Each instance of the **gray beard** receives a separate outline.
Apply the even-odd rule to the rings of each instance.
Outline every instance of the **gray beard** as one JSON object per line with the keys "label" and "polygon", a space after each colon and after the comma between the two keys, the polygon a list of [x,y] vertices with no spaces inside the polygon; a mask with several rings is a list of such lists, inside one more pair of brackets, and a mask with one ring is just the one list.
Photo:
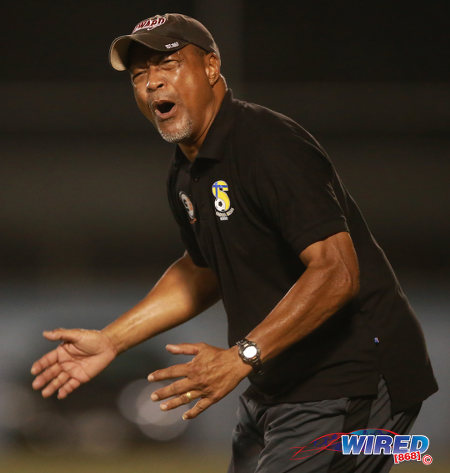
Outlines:
{"label": "gray beard", "polygon": [[185,123],[181,125],[180,129],[170,133],[163,131],[157,123],[157,129],[161,136],[166,142],[173,143],[178,143],[183,141],[190,137],[192,132],[193,124],[191,120],[187,119]]}

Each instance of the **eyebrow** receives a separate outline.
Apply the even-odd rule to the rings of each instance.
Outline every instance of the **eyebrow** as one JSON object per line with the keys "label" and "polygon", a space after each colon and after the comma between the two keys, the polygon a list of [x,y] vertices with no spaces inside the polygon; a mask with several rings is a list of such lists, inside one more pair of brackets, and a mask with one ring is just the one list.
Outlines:
{"label": "eyebrow", "polygon": [[153,54],[146,56],[146,58],[139,58],[133,61],[131,60],[128,61],[127,70],[131,72],[131,68],[141,68],[146,67],[149,62],[155,64],[157,64],[161,62],[165,59],[176,54],[177,56],[172,59],[174,60],[182,60],[183,58],[179,56],[179,49],[178,51],[168,52],[156,52]]}

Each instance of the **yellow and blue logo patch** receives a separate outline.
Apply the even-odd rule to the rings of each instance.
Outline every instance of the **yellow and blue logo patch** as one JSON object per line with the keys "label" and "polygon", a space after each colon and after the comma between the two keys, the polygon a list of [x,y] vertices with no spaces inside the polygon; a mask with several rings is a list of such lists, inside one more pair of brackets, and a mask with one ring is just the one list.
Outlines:
{"label": "yellow and blue logo patch", "polygon": [[227,193],[229,191],[229,187],[226,181],[222,180],[217,180],[219,181],[214,182],[211,189],[213,195],[215,199],[214,203],[216,211],[216,215],[222,220],[228,220],[228,217],[232,214],[234,210],[231,206],[230,198]]}

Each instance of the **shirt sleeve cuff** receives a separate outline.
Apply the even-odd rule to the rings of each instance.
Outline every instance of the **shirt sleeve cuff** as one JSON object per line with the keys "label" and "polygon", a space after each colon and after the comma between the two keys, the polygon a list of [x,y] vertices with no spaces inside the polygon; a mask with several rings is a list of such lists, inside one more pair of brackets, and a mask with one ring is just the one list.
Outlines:
{"label": "shirt sleeve cuff", "polygon": [[291,239],[291,246],[298,255],[309,246],[314,243],[321,241],[335,234],[342,232],[350,232],[346,221],[344,217],[341,218],[316,224],[307,231]]}
{"label": "shirt sleeve cuff", "polygon": [[202,256],[194,253],[188,250],[187,251],[193,262],[196,266],[201,267],[208,267],[208,265]]}

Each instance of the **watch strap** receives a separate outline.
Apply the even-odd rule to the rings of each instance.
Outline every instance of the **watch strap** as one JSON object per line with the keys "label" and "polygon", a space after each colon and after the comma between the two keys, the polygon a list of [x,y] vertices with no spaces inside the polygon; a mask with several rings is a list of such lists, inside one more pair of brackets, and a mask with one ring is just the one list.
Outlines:
{"label": "watch strap", "polygon": [[[260,350],[257,344],[245,338],[236,342],[239,352],[238,350],[239,355],[243,362],[250,365],[253,369],[256,374],[262,374],[262,363],[260,357]],[[252,357],[246,357],[244,354],[245,349],[251,346],[256,347],[256,354]]]}

